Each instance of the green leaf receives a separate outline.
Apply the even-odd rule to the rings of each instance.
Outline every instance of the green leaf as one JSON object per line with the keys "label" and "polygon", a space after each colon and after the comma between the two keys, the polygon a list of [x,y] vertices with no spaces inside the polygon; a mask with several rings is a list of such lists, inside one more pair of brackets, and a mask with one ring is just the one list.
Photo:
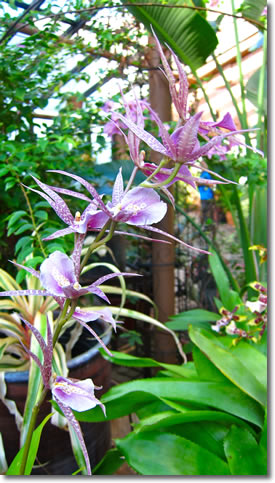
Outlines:
{"label": "green leaf", "polygon": [[241,475],[267,475],[267,461],[266,454],[263,450],[257,443],[255,439],[247,429],[233,426],[225,438],[224,445],[225,452],[228,462],[230,468],[231,474],[240,476]]}
{"label": "green leaf", "polygon": [[186,439],[173,434],[165,433],[148,432],[136,434],[132,432],[123,439],[116,439],[115,441],[118,448],[126,458],[127,462],[131,466],[139,473],[143,475],[226,475],[230,474],[229,468],[227,464],[219,458],[210,452]]}
{"label": "green leaf", "polygon": [[20,228],[15,231],[15,235],[18,235],[24,232],[24,231],[31,230],[33,231],[33,225],[29,223],[25,223],[27,224],[22,225]]}
{"label": "green leaf", "polygon": [[[206,59],[214,50],[218,44],[218,40],[214,31],[210,25],[195,9],[183,8],[167,8],[159,6],[153,7],[152,1],[149,6],[127,6],[130,12],[139,20],[143,23],[150,33],[152,32],[152,27],[160,40],[167,43],[179,57],[181,61],[190,66],[194,70],[203,65]],[[173,0],[172,5],[183,5],[182,0]],[[194,3],[190,0],[183,2],[188,6],[194,7]],[[136,3],[135,0],[131,0],[132,4]],[[142,2],[146,5],[147,1],[143,0]],[[126,0],[125,4],[130,4]],[[171,4],[168,0],[167,5]]]}
{"label": "green leaf", "polygon": [[[41,378],[41,371],[35,362],[31,357],[30,364],[28,387],[28,391],[25,406],[23,422],[21,433],[21,444],[25,443],[26,438],[33,409],[36,403],[40,396],[42,389]],[[42,336],[46,341],[46,316],[37,311],[34,322],[34,326],[38,329]],[[30,349],[43,363],[43,357],[41,348],[38,342],[32,334],[31,339],[31,344]]]}
{"label": "green leaf", "polygon": [[221,318],[220,314],[219,314],[202,309],[195,309],[180,313],[169,318],[172,322],[165,323],[167,327],[173,330],[187,330],[189,325],[194,324],[200,326],[209,326],[209,322],[215,322]]}
{"label": "green leaf", "polygon": [[26,236],[21,238],[20,239],[16,244],[15,249],[15,254],[17,254],[21,248],[27,246],[27,245],[31,245],[33,240],[32,239],[30,236]]}
{"label": "green leaf", "polygon": [[[225,383],[197,381],[186,381],[175,378],[170,379],[158,377],[131,381],[112,388],[102,396],[101,401],[106,406],[106,420],[118,418],[136,411],[145,404],[154,402],[154,400],[165,400],[166,404],[172,401],[184,404],[192,404],[194,409],[210,406],[216,410],[220,410],[239,417],[256,425],[262,428],[264,415],[263,410],[259,404],[236,387],[229,381]],[[91,410],[79,413],[75,413],[76,418],[81,421],[103,421],[105,418],[100,408],[96,407]]]}
{"label": "green leaf", "polygon": [[8,223],[8,228],[10,228],[17,220],[22,218],[23,216],[28,215],[26,211],[21,210],[14,212],[10,217]]}
{"label": "green leaf", "polygon": [[[51,413],[45,417],[41,424],[37,427],[33,433],[29,452],[27,461],[24,475],[30,475],[33,467],[34,462],[36,457],[43,428],[47,422],[51,417],[54,413]],[[22,456],[23,455],[24,447],[22,447],[15,457],[8,469],[6,475],[19,475],[20,468]]]}
{"label": "green leaf", "polygon": [[42,210],[39,210],[35,212],[35,217],[41,219],[39,220],[46,221],[48,218],[48,214],[47,212]]}
{"label": "green leaf", "polygon": [[5,455],[5,451],[3,443],[2,435],[0,432],[0,474],[2,475],[6,474],[7,469],[8,467]]}
{"label": "green leaf", "polygon": [[267,357],[262,353],[253,345],[250,344],[246,341],[240,341],[237,345],[232,347],[231,350],[233,355],[238,358],[241,363],[246,366],[249,370],[263,386],[267,391]]}
{"label": "green leaf", "polygon": [[235,385],[254,399],[264,406],[266,405],[267,397],[266,389],[245,364],[245,362],[243,363],[235,356],[233,351],[223,346],[215,335],[202,329],[197,329],[191,326],[189,330],[189,335],[193,343],[197,345],[200,349],[221,372]]}
{"label": "green leaf", "polygon": [[103,357],[108,360],[112,363],[129,367],[162,367],[179,376],[186,377],[190,377],[190,370],[188,364],[190,365],[190,363],[184,364],[182,365],[168,364],[156,361],[150,358],[142,357],[138,357],[124,353],[115,351],[112,350],[112,356],[109,356],[103,349],[99,349]]}
{"label": "green leaf", "polygon": [[192,352],[193,354],[193,358],[196,368],[200,380],[206,380],[210,381],[223,382],[227,381],[227,379],[222,373],[196,345],[195,345]]}
{"label": "green leaf", "polygon": [[[267,3],[267,0],[257,0],[257,2],[254,1],[256,0],[244,0],[241,6],[241,9],[243,16],[249,19],[254,20],[259,20],[259,16],[260,17],[263,10]],[[255,25],[254,22],[253,25]]]}
{"label": "green leaf", "polygon": [[122,456],[120,451],[116,448],[112,448],[106,452],[104,456],[101,460],[92,470],[92,474],[95,475],[109,475],[114,474],[125,461],[124,456]]}
{"label": "green leaf", "polygon": [[217,254],[213,251],[211,255],[210,254],[208,258],[211,271],[215,279],[219,292],[220,297],[223,304],[225,308],[231,311],[234,307],[242,302],[237,292],[233,291],[230,286],[229,280],[225,271]]}
{"label": "green leaf", "polygon": [[211,410],[202,410],[182,409],[180,413],[176,413],[175,411],[168,410],[152,413],[148,416],[144,418],[138,423],[134,427],[135,432],[156,430],[164,428],[169,428],[169,432],[171,432],[173,426],[178,427],[182,427],[186,423],[194,422],[198,423],[207,422],[218,422],[228,426],[234,423],[241,426],[247,427],[247,424],[239,418],[223,412]]}

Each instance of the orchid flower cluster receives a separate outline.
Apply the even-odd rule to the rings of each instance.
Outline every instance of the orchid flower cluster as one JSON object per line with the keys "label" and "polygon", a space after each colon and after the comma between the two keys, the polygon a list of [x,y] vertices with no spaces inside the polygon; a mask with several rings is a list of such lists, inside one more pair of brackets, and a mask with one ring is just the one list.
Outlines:
{"label": "orchid flower cluster", "polygon": [[233,345],[237,344],[240,339],[249,339],[255,342],[261,339],[266,329],[267,323],[267,289],[260,282],[254,282],[248,285],[258,292],[258,297],[252,301],[248,300],[241,305],[236,305],[232,311],[227,310],[223,306],[220,310],[221,318],[213,325],[211,327],[215,332],[220,333],[224,332],[229,335],[239,336],[233,340]]}
{"label": "orchid flower cluster", "polygon": [[[24,269],[39,280],[43,288],[38,290],[16,290],[1,292],[0,296],[30,295],[35,296],[52,296],[60,308],[60,314],[54,326],[54,333],[47,319],[47,343],[36,328],[26,320],[22,319],[39,344],[43,354],[42,362],[29,348],[25,347],[26,351],[39,367],[41,371],[41,383],[44,387],[38,405],[42,403],[49,389],[52,393],[52,397],[76,432],[85,460],[88,474],[91,474],[89,459],[79,424],[73,414],[73,410],[84,411],[99,405],[104,409],[103,405],[94,397],[94,386],[92,380],[74,381],[69,378],[55,375],[52,371],[52,359],[53,349],[64,326],[69,319],[74,319],[97,338],[105,350],[110,353],[108,349],[93,330],[87,323],[100,318],[109,323],[116,330],[116,322],[109,307],[101,307],[97,310],[89,311],[79,307],[79,297],[91,294],[97,296],[108,304],[109,300],[101,287],[104,282],[118,276],[139,276],[129,272],[107,274],[86,287],[81,286],[80,279],[81,273],[93,252],[111,239],[114,234],[133,236],[162,243],[168,243],[172,240],[192,249],[190,245],[152,225],[161,221],[167,212],[167,203],[162,200],[157,189],[164,193],[173,205],[174,199],[168,188],[175,182],[182,181],[194,188],[202,181],[191,174],[190,167],[200,168],[199,159],[216,149],[218,153],[223,140],[228,138],[231,143],[241,143],[235,136],[243,132],[236,129],[230,114],[226,114],[220,122],[203,122],[201,112],[188,117],[187,110],[188,83],[186,75],[176,55],[171,51],[172,57],[178,69],[179,89],[177,90],[176,80],[157,38],[155,36],[165,75],[168,81],[172,99],[179,116],[178,126],[171,134],[149,104],[143,101],[127,102],[122,93],[122,98],[125,109],[125,115],[117,112],[108,127],[113,126],[115,132],[122,134],[128,146],[133,165],[132,174],[125,186],[121,167],[117,174],[113,188],[111,200],[106,201],[88,181],[78,175],[59,170],[50,170],[80,184],[86,189],[87,195],[70,189],[47,185],[33,176],[39,189],[28,188],[45,199],[66,226],[47,237],[46,241],[69,235],[74,233],[74,248],[71,255],[56,251],[43,261],[39,271],[16,263],[18,267]],[[74,197],[88,203],[82,214],[78,211],[73,215],[61,195]],[[151,118],[158,126],[161,142],[144,129],[144,107],[148,110]],[[149,148],[161,154],[163,158],[158,165],[145,161],[145,152],[139,147],[142,140]],[[91,231],[96,233],[95,239],[82,257],[82,250],[86,235]],[[164,235],[168,240],[153,240],[137,230]],[[229,181],[217,175],[215,180],[202,180],[203,184],[228,183]],[[139,186],[134,186],[135,177],[139,170],[147,177]],[[204,145],[200,144],[199,138],[205,140]],[[25,444],[25,456],[29,449]],[[33,428],[36,420],[32,420]],[[208,252],[195,248],[204,253]]]}

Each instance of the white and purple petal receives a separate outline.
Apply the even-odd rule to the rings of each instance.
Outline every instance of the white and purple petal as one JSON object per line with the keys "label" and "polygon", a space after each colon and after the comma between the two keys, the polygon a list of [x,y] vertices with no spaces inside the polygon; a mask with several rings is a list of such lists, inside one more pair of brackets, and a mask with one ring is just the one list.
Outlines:
{"label": "white and purple petal", "polygon": [[75,284],[77,281],[74,269],[74,264],[72,260],[66,254],[59,251],[55,251],[41,264],[40,271],[40,280],[42,285],[50,292],[56,296],[64,296],[64,288],[68,287],[72,284]]}

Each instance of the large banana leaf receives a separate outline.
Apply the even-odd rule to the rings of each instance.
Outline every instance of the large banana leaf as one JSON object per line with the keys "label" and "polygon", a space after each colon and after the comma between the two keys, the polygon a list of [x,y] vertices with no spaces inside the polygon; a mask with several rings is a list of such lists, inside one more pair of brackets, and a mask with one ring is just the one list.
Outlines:
{"label": "large banana leaf", "polygon": [[[259,18],[264,8],[267,4],[267,0],[256,0],[258,1],[252,0],[245,0],[242,4],[241,8],[242,10],[242,14],[245,18],[249,19],[253,22],[254,21],[259,21]],[[264,24],[262,24],[263,26],[264,28]],[[253,25],[255,25],[254,22]]]}
{"label": "large banana leaf", "polygon": [[[162,42],[166,42],[174,51],[178,56],[182,62],[190,66],[192,70],[195,70],[204,64],[205,60],[214,50],[218,44],[218,40],[212,27],[198,11],[188,8],[172,8],[159,6],[160,2],[157,0],[150,1],[146,0],[142,0],[139,4],[144,2],[144,6],[129,6],[127,7],[134,16],[144,24],[147,29],[151,32],[153,28],[158,37]],[[167,5],[195,7],[194,1],[188,0],[168,0],[163,5]],[[127,4],[131,3],[136,4],[135,0],[125,1]],[[155,2],[158,6],[151,5]],[[150,2],[150,6],[145,5]]]}

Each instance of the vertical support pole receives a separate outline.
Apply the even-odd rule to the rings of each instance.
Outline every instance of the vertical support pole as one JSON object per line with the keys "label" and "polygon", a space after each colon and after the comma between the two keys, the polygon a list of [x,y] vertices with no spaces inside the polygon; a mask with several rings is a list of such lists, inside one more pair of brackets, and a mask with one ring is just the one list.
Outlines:
{"label": "vertical support pole", "polygon": [[[158,307],[159,311],[159,320],[164,323],[168,321],[169,316],[174,314],[175,299],[174,290],[174,242],[167,244],[153,243],[152,248],[152,267],[153,289],[154,300]],[[163,122],[171,121],[172,117],[171,108],[171,99],[168,82],[166,78],[160,70],[154,69],[160,65],[160,58],[156,46],[149,49],[149,63],[152,70],[149,70],[149,98],[151,106],[158,114],[160,118]],[[154,356],[159,360],[170,363],[177,362],[177,353],[175,349],[175,344],[172,338],[168,333],[156,329],[154,335]],[[163,220],[156,226],[164,231],[173,234],[174,224],[174,212],[172,206],[168,205],[167,213]],[[158,164],[161,158],[159,153],[152,152],[151,162]],[[149,37],[149,45],[155,45],[154,37]]]}

